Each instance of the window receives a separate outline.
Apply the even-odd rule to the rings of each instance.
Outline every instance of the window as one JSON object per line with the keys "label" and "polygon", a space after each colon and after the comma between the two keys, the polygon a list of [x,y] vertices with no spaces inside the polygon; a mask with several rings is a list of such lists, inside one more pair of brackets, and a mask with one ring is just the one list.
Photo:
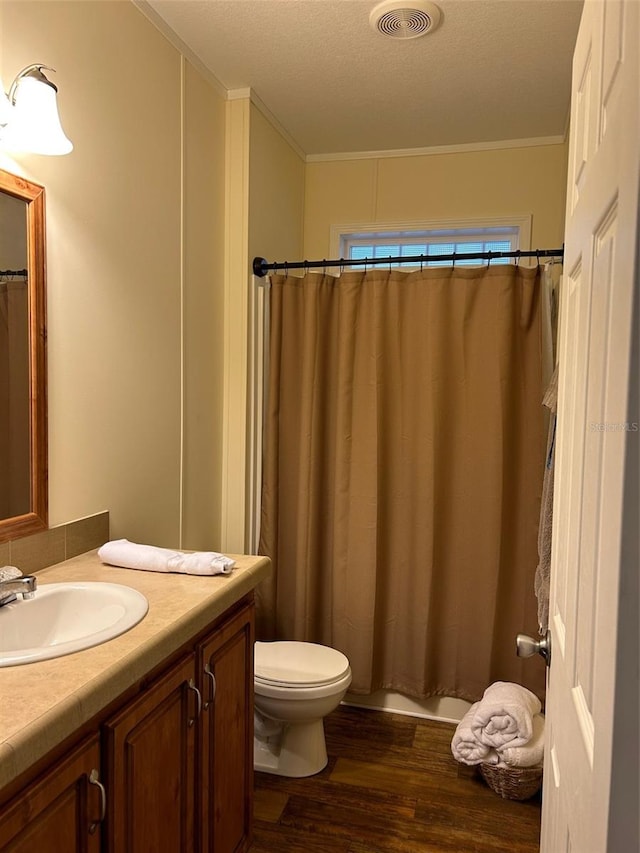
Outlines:
{"label": "window", "polygon": [[[333,226],[331,235],[338,244],[339,257],[349,259],[424,256],[431,259],[424,262],[425,266],[449,266],[451,261],[438,261],[438,256],[457,254],[476,254],[488,252],[510,252],[527,247],[530,224],[528,217],[515,217],[512,224],[479,224],[459,223],[460,227],[436,227],[432,224],[425,227],[397,228],[381,226],[356,226],[351,230],[346,226]],[[480,260],[459,260],[456,264],[472,266],[480,264]],[[509,258],[493,259],[491,264],[505,264],[511,262]],[[415,263],[407,262],[394,265],[409,268],[416,267]]]}

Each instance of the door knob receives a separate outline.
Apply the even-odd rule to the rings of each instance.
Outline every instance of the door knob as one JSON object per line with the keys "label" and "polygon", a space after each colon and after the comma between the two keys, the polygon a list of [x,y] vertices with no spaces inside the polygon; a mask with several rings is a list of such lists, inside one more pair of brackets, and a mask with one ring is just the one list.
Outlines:
{"label": "door knob", "polygon": [[517,656],[525,658],[530,657],[536,654],[540,654],[545,660],[547,666],[550,666],[551,654],[551,635],[548,630],[542,639],[538,640],[524,634],[517,634],[516,647]]}

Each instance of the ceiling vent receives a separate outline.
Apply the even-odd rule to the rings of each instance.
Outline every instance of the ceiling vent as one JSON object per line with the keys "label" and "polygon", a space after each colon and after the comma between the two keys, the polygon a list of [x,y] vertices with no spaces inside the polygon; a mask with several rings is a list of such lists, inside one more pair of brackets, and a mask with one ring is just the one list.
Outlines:
{"label": "ceiling vent", "polygon": [[435,4],[424,0],[386,0],[374,7],[370,14],[369,21],[373,29],[391,38],[398,39],[410,39],[420,37],[436,29],[440,22],[441,16],[441,11]]}

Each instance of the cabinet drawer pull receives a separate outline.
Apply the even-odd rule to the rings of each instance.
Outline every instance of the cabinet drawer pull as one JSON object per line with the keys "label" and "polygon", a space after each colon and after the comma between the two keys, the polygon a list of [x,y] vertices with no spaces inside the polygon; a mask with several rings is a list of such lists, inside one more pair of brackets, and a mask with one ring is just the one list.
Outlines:
{"label": "cabinet drawer pull", "polygon": [[88,777],[89,784],[94,785],[99,788],[101,801],[100,816],[97,821],[92,822],[89,828],[89,833],[94,834],[100,823],[102,823],[106,815],[106,792],[103,784],[99,780],[99,770],[93,769]]}
{"label": "cabinet drawer pull", "polygon": [[211,670],[209,663],[207,663],[204,668],[205,675],[209,677],[211,681],[211,694],[210,699],[206,701],[204,705],[204,709],[207,710],[215,700],[216,692],[216,681],[214,673]]}
{"label": "cabinet drawer pull", "polygon": [[194,725],[195,721],[199,718],[202,710],[202,698],[200,692],[196,686],[193,678],[188,681],[188,688],[194,691],[196,695],[197,699],[197,708],[195,716],[189,719],[188,724],[190,727]]}

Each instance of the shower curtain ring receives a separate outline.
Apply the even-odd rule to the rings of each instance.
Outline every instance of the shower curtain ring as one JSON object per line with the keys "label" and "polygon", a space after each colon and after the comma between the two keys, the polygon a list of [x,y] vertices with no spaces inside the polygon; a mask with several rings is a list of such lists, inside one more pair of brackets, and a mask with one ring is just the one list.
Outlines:
{"label": "shower curtain ring", "polygon": [[457,254],[455,250],[454,249],[453,256],[453,268],[455,268],[456,260],[456,256]]}
{"label": "shower curtain ring", "polygon": [[326,275],[326,259],[323,259],[323,275]]}

